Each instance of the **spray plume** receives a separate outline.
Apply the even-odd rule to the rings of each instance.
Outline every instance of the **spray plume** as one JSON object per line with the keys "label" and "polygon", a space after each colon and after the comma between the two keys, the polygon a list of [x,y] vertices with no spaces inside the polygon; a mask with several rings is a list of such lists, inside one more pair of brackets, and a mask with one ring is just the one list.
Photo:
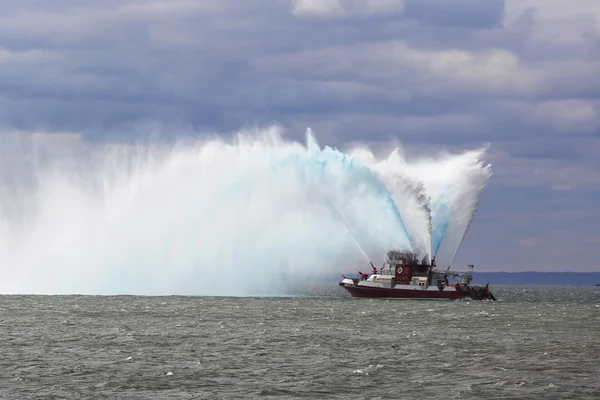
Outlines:
{"label": "spray plume", "polygon": [[277,127],[256,134],[240,134],[231,142],[220,139],[173,144],[117,145],[91,145],[81,141],[55,147],[24,139],[0,152],[0,255],[3,277],[0,284],[1,293],[170,294],[230,295],[273,295],[285,293],[289,286],[317,276],[347,272],[365,265],[361,250],[368,257],[394,248],[417,251],[422,256],[432,257],[443,237],[450,253],[457,251],[476,209],[479,196],[491,172],[481,161],[486,149],[408,163],[397,150],[381,160],[363,148],[344,152],[328,147],[320,148],[309,129],[305,144],[283,140]]}

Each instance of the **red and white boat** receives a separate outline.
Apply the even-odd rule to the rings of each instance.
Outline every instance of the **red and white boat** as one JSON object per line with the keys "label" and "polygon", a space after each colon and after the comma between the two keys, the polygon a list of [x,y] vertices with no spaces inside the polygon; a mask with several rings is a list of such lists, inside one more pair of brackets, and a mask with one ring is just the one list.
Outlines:
{"label": "red and white boat", "polygon": [[[445,270],[436,270],[435,261],[428,263],[425,258],[420,263],[415,253],[407,251],[392,251],[388,252],[386,261],[379,271],[371,264],[373,271],[370,275],[359,272],[360,278],[344,278],[339,284],[354,297],[420,299],[451,299],[470,298],[474,300],[496,299],[490,291],[488,285],[484,287],[471,286],[472,275],[468,272],[464,272]],[[451,278],[457,281],[451,282]]]}

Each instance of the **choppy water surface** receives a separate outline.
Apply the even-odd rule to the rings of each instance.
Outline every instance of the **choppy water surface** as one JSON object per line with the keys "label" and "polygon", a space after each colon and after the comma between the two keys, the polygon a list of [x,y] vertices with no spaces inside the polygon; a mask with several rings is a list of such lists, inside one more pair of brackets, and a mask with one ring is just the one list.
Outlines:
{"label": "choppy water surface", "polygon": [[438,399],[531,399],[600,399],[600,287],[494,287],[499,302],[380,300],[352,299],[334,284],[305,291],[310,297],[276,298],[31,296],[0,296],[0,398],[16,399],[39,398],[153,398],[233,399],[238,398],[328,398],[375,399],[421,398]]}

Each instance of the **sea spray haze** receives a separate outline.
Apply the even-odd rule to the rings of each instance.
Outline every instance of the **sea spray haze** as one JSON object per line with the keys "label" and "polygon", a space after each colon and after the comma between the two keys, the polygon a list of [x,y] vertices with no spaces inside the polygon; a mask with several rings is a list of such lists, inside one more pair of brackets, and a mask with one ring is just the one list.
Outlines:
{"label": "sea spray haze", "polygon": [[490,167],[482,162],[486,148],[450,155],[407,161],[397,149],[380,159],[364,146],[344,152],[319,145],[309,129],[304,144],[283,139],[278,127],[259,132],[243,133],[230,140],[221,139],[139,144],[96,144],[79,139],[63,140],[60,145],[40,145],[38,140],[20,137],[2,147],[0,170],[0,260],[3,278],[0,282],[1,293],[274,295],[286,293],[290,285],[317,277],[367,267],[354,237],[340,218],[344,218],[367,254],[378,264],[388,248],[411,249],[429,258],[444,241],[450,258],[455,251],[474,214],[482,190],[490,176]]}

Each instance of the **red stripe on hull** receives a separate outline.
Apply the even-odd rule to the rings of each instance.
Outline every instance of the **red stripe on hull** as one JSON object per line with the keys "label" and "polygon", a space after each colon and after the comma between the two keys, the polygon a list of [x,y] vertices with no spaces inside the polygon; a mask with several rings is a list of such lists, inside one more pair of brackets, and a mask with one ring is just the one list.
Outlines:
{"label": "red stripe on hull", "polygon": [[396,289],[376,287],[371,287],[348,285],[342,285],[353,297],[384,298],[402,298],[425,299],[458,299],[461,297],[461,293],[457,291],[434,291],[426,290]]}

